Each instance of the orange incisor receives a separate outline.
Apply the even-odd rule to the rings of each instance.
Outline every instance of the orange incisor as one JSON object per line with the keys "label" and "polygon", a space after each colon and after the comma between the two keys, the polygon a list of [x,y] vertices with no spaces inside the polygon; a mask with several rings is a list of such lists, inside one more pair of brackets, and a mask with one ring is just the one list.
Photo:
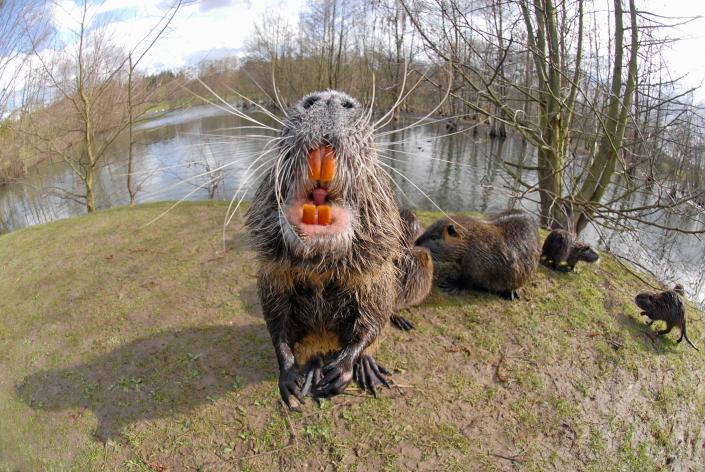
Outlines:
{"label": "orange incisor", "polygon": [[317,207],[318,215],[318,225],[331,225],[331,207],[328,205],[320,205]]}
{"label": "orange incisor", "polygon": [[304,224],[309,224],[311,225],[316,224],[316,209],[315,205],[311,204],[303,204],[303,211],[302,220]]}
{"label": "orange incisor", "polygon": [[322,159],[320,175],[320,181],[330,181],[333,179],[335,172],[335,154],[333,148],[329,146],[325,146],[325,148],[321,148],[322,152],[325,149],[325,153]]}
{"label": "orange incisor", "polygon": [[309,150],[308,157],[309,170],[308,177],[313,180],[329,181],[333,179],[335,172],[335,154],[334,149],[330,146],[319,146],[321,147]]}
{"label": "orange incisor", "polygon": [[321,166],[322,157],[321,154],[321,150],[324,148],[317,148],[309,150],[308,157],[309,170],[308,175],[310,179],[315,180],[320,180]]}

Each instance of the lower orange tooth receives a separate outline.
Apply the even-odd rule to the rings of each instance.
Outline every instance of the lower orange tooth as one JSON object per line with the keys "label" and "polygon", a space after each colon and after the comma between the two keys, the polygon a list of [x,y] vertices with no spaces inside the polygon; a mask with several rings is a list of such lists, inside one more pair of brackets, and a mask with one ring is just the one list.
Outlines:
{"label": "lower orange tooth", "polygon": [[316,207],[311,204],[303,204],[303,211],[302,220],[304,224],[309,224],[311,225],[316,224]]}
{"label": "lower orange tooth", "polygon": [[318,213],[318,225],[331,225],[331,207],[327,205],[320,205],[317,207]]}

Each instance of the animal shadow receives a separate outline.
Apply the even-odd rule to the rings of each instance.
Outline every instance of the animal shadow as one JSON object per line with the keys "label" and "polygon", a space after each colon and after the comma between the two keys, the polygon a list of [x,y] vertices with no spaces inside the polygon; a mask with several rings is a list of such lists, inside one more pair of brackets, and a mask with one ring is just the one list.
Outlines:
{"label": "animal shadow", "polygon": [[[662,354],[666,352],[670,352],[678,348],[678,343],[668,337],[668,335],[662,336],[658,336],[652,327],[650,327],[644,322],[627,314],[622,312],[617,315],[617,323],[621,326],[636,339],[643,349],[648,350],[652,350],[658,354]],[[660,326],[658,321],[656,325]]]}
{"label": "animal shadow", "polygon": [[124,426],[142,420],[163,417],[190,410],[198,405],[222,396],[247,384],[276,378],[276,362],[273,356],[269,336],[264,325],[227,326],[216,325],[205,327],[163,332],[133,341],[85,363],[63,369],[42,371],[28,376],[16,388],[19,397],[34,409],[53,411],[69,409],[88,409],[93,411],[99,422],[94,435],[102,441],[118,436]]}

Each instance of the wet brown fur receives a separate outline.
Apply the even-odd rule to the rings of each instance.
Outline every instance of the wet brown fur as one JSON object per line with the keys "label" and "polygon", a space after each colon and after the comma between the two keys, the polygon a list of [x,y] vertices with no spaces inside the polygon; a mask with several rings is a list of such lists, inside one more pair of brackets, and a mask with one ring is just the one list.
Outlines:
{"label": "wet brown fur", "polygon": [[676,285],[673,290],[669,290],[660,292],[646,292],[638,294],[635,299],[635,303],[643,310],[641,314],[649,318],[648,326],[658,319],[666,322],[666,329],[657,331],[656,334],[660,336],[669,333],[673,327],[678,327],[680,331],[680,336],[677,341],[679,344],[684,338],[694,348],[698,350],[692,342],[687,338],[686,328],[685,307],[679,295],[683,293],[683,289],[681,285]]}
{"label": "wet brown fur", "polygon": [[[324,396],[339,393],[351,379],[352,368],[361,356],[371,354],[390,318],[400,303],[416,302],[405,285],[415,278],[410,273],[425,266],[424,259],[410,248],[408,233],[394,199],[390,180],[378,162],[372,139],[372,129],[361,106],[351,97],[337,91],[324,91],[306,96],[290,109],[280,144],[280,163],[273,166],[262,179],[247,215],[247,225],[260,261],[258,288],[264,317],[276,351],[280,369],[280,393],[290,407],[297,407],[296,402],[288,399],[290,395],[298,396],[303,366],[315,357],[325,357],[325,370],[340,373]],[[353,219],[350,230],[322,241],[309,241],[285,218],[286,210],[281,207],[309,192],[307,152],[323,143],[331,145],[336,152],[336,174],[328,189],[338,204],[348,209]],[[281,189],[279,198],[275,188]]]}
{"label": "wet brown fur", "polygon": [[439,220],[429,227],[416,242],[429,249],[434,261],[456,263],[460,271],[458,283],[464,287],[475,288],[502,294],[512,293],[527,283],[536,272],[539,258],[538,225],[529,214],[519,210],[511,210],[481,218],[457,215]]}

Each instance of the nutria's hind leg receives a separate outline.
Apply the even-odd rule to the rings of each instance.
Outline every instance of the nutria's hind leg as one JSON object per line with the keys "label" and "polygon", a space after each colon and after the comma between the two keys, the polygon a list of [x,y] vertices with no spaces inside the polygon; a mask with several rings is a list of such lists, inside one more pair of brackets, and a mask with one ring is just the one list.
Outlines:
{"label": "nutria's hind leg", "polygon": [[668,324],[666,328],[667,329],[656,331],[656,333],[659,337],[660,336],[667,334],[671,331],[674,325],[672,324]]}
{"label": "nutria's hind leg", "polygon": [[382,385],[389,388],[391,387],[385,377],[391,375],[385,368],[376,362],[372,356],[362,354],[358,359],[353,368],[353,379],[362,391],[371,393],[376,399],[377,395],[377,386]]}
{"label": "nutria's hind leg", "polygon": [[415,329],[415,326],[409,320],[399,315],[395,314],[390,317],[390,321],[391,325],[402,331],[409,331]]}

